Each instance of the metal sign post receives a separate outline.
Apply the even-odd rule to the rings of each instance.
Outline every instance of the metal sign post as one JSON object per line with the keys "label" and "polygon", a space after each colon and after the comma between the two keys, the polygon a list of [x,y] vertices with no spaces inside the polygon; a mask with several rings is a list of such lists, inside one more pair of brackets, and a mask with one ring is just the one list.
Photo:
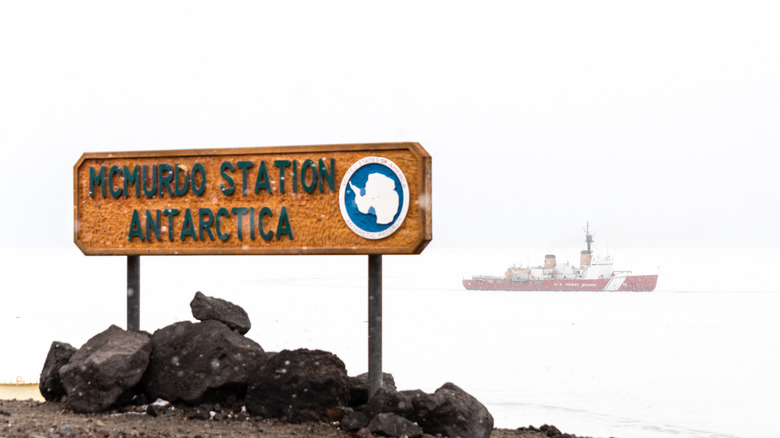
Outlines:
{"label": "metal sign post", "polygon": [[370,398],[382,385],[382,255],[368,255],[368,331],[369,365],[368,375],[369,389],[368,394]]}
{"label": "metal sign post", "polygon": [[136,332],[140,331],[140,256],[127,256],[127,330]]}

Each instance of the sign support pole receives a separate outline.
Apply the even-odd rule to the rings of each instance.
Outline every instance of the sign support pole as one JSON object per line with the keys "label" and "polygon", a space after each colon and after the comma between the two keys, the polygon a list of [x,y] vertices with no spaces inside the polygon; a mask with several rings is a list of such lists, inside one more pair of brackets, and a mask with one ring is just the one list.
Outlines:
{"label": "sign support pole", "polygon": [[140,331],[140,256],[127,256],[127,330],[136,332]]}
{"label": "sign support pole", "polygon": [[368,256],[368,320],[369,366],[368,375],[369,389],[368,393],[369,399],[382,385],[382,254]]}

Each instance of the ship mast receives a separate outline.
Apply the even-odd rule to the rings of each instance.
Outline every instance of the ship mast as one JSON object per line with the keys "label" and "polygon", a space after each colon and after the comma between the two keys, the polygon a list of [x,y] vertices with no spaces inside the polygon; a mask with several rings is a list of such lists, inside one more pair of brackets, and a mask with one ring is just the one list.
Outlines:
{"label": "ship mast", "polygon": [[591,264],[591,256],[592,252],[591,245],[593,242],[593,236],[590,232],[589,228],[589,224],[590,223],[586,222],[586,227],[584,230],[586,235],[586,239],[587,249],[581,251],[580,260],[580,270],[587,269]]}
{"label": "ship mast", "polygon": [[587,252],[586,250],[587,255],[592,253],[591,247],[591,243],[595,240],[593,240],[593,236],[589,231],[589,224],[587,221],[585,230],[586,236]]}

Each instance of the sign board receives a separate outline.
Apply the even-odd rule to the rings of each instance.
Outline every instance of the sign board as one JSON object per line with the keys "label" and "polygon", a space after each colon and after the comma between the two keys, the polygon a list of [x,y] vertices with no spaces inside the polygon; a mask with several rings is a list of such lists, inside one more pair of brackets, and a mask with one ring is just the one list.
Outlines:
{"label": "sign board", "polygon": [[100,153],[84,153],[74,167],[74,241],[85,255],[356,254],[419,254],[432,239],[431,156],[417,143],[381,143],[334,145]]}

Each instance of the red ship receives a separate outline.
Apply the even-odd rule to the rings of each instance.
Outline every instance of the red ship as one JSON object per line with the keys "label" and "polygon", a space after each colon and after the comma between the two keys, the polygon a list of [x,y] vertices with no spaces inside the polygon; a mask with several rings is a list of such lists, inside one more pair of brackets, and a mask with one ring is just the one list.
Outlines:
{"label": "red ship", "polygon": [[544,266],[523,268],[514,266],[509,268],[504,277],[490,276],[475,276],[470,279],[463,279],[463,286],[469,290],[545,291],[653,291],[657,283],[658,275],[632,275],[631,271],[613,271],[613,262],[610,256],[602,258],[592,252],[591,245],[594,241],[587,223],[585,229],[587,249],[581,251],[579,268],[567,263],[561,265],[557,264],[555,255],[546,255]]}

